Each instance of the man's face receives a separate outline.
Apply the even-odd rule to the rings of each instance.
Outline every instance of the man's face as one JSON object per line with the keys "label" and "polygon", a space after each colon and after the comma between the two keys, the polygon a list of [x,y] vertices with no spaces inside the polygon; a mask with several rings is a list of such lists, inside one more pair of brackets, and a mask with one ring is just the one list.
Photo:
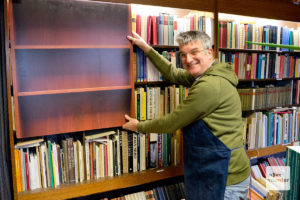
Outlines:
{"label": "man's face", "polygon": [[205,72],[208,68],[213,60],[212,51],[212,49],[203,49],[203,47],[200,41],[195,41],[179,47],[181,60],[184,67],[192,76],[196,78]]}

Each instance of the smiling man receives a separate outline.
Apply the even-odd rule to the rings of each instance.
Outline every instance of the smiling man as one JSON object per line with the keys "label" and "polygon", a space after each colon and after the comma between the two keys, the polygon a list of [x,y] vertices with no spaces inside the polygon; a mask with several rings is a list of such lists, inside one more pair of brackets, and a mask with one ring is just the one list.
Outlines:
{"label": "smiling man", "polygon": [[125,114],[125,118],[129,121],[123,125],[124,129],[141,132],[171,133],[180,128],[183,128],[184,178],[187,199],[204,200],[229,199],[233,200],[238,199],[246,199],[250,180],[250,171],[249,160],[245,151],[242,138],[243,130],[240,98],[236,89],[238,82],[232,65],[228,63],[218,63],[213,57],[213,53],[211,39],[206,33],[198,31],[188,31],[178,35],[176,39],[179,45],[180,56],[184,69],[177,69],[167,60],[147,44],[140,36],[135,33],[131,36],[127,36],[128,40],[142,49],[151,61],[163,75],[165,79],[173,83],[190,87],[188,97],[173,112],[162,117],[141,122]]}

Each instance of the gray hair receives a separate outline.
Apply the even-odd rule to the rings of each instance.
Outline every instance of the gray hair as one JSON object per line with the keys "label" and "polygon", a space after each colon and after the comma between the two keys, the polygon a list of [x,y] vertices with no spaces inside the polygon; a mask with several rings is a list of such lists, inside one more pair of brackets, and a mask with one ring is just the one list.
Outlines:
{"label": "gray hair", "polygon": [[177,35],[176,39],[177,43],[181,46],[185,45],[191,42],[198,41],[200,41],[203,47],[203,49],[208,49],[212,48],[212,43],[211,39],[205,32],[201,31],[193,30],[194,31],[189,31],[183,32],[178,35]]}

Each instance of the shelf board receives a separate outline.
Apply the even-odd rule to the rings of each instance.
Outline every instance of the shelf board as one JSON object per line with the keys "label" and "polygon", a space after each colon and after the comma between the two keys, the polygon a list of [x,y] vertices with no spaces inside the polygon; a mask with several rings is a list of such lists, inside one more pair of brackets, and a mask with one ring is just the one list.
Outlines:
{"label": "shelf board", "polygon": [[180,46],[172,45],[150,45],[154,48],[159,49],[178,49],[179,47]]}
{"label": "shelf board", "polygon": [[273,109],[286,108],[295,107],[293,106],[298,107],[300,106],[300,104],[290,104],[292,105],[288,105],[280,107],[273,107],[263,108],[251,110],[241,110],[244,112],[255,112],[272,110]]}
{"label": "shelf board", "polygon": [[131,89],[131,85],[128,85],[124,86],[115,86],[101,87],[89,88],[71,89],[53,90],[42,91],[24,92],[18,92],[18,96],[30,96],[43,95],[60,94],[75,93],[90,92],[103,91],[118,90],[122,90]]}
{"label": "shelf board", "polygon": [[[239,79],[239,82],[268,82],[277,81],[294,80],[300,80],[300,77],[295,77],[297,78],[280,78],[274,79],[276,78],[268,79]],[[149,81],[151,82],[145,81],[147,82],[135,82],[135,85],[159,85],[174,84],[172,83],[168,83],[164,81]]]}
{"label": "shelf board", "polygon": [[294,51],[285,51],[269,50],[265,50],[249,49],[243,49],[227,48],[219,48],[219,51],[226,52],[237,52],[254,53],[269,53],[286,54],[297,54],[297,53],[299,54],[300,52]]}
{"label": "shelf board", "polygon": [[260,79],[239,79],[239,82],[252,82],[252,81],[256,82],[260,82],[273,81],[277,81],[292,80],[299,80],[300,78],[300,77],[296,77],[294,78],[276,78]]}
{"label": "shelf board", "polygon": [[292,143],[287,143],[289,144],[284,144],[271,146],[263,148],[256,149],[252,149],[247,151],[250,158],[257,157],[261,157],[270,155],[286,151],[286,147],[288,146],[292,146],[294,144]]}
{"label": "shelf board", "polygon": [[131,47],[131,45],[16,45],[15,44],[14,49],[122,49],[122,48],[126,49],[130,49]]}
{"label": "shelf board", "polygon": [[174,85],[174,83],[171,83],[163,81],[151,81],[149,82],[135,82],[135,85],[138,86],[153,85],[151,86],[156,85],[162,86],[167,85]]}
{"label": "shelf board", "polygon": [[173,166],[165,168],[153,169],[134,173],[126,174],[121,175],[116,177],[108,177],[90,181],[86,181],[82,183],[72,184],[66,184],[56,187],[58,188],[39,189],[28,191],[18,193],[18,200],[37,200],[44,199],[42,200],[61,199],[66,199],[83,196],[99,193],[107,192],[115,190],[127,188],[162,180],[175,177],[182,176],[183,174],[183,166],[181,165],[179,166]]}

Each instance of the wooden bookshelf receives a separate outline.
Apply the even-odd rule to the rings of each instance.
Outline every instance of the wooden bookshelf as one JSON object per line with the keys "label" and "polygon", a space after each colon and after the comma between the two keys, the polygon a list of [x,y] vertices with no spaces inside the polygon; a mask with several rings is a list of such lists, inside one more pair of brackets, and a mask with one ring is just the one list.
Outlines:
{"label": "wooden bookshelf", "polygon": [[[125,37],[131,30],[130,20],[131,22],[130,9],[125,9],[120,12],[112,12],[110,8],[99,11],[97,6],[91,6],[91,12],[81,13],[81,17],[71,19],[72,15],[68,11],[70,7],[62,6],[65,11],[47,13],[53,16],[59,16],[55,19],[50,19],[50,23],[45,23],[47,15],[42,11],[48,3],[44,3],[42,7],[31,10],[30,4],[34,5],[37,1],[32,0],[20,1],[28,3],[27,9],[19,8],[13,9],[10,0],[9,13],[19,13],[18,15],[6,17],[6,23],[10,22],[12,58],[13,89],[16,108],[17,137],[30,137],[40,135],[40,130],[45,135],[108,127],[115,127],[124,124],[123,113],[134,112],[134,100],[133,91],[135,86],[150,84],[161,84],[160,82],[150,83],[134,83],[132,75],[132,68],[113,68],[119,66],[118,62],[114,65],[108,64],[104,68],[104,82],[90,76],[101,72],[96,67],[88,74],[82,74],[90,63],[97,63],[96,59],[88,59],[92,57],[109,56],[109,51],[118,51],[123,60],[127,60],[127,65],[132,66],[132,49]],[[155,169],[134,173],[75,184],[65,184],[56,188],[42,189],[17,193],[14,154],[14,135],[10,119],[10,139],[13,177],[14,199],[66,199],[132,187],[183,175],[183,166],[170,167],[163,169]],[[198,1],[194,0],[114,0],[110,2],[121,3],[132,3],[207,11],[214,13],[214,44],[217,44],[218,12],[295,21],[300,22],[300,10],[299,5],[293,5],[291,1],[271,0],[264,1],[256,0],[245,1],[231,0]],[[250,157],[267,155],[286,150],[284,145],[279,145],[262,149],[248,150]],[[31,55],[36,55],[40,58],[44,57],[44,72],[34,68],[30,60]],[[95,110],[106,114],[100,115],[101,120],[106,117],[107,121],[103,121],[104,126],[90,124],[91,119],[95,118]],[[75,72],[76,78],[54,76],[57,71],[56,66],[62,66],[59,70]],[[68,58],[60,59],[54,59],[62,52],[67,54],[74,53],[74,61]],[[93,13],[97,15],[110,16],[108,21],[102,20],[92,17]],[[117,28],[103,33],[100,27],[105,26],[109,27],[113,24]],[[70,110],[76,109],[80,105],[81,109],[74,112],[71,118],[76,118],[75,122],[69,119]],[[126,98],[119,108],[115,108],[115,100]],[[110,20],[116,20],[117,15],[128,22],[111,23]],[[18,70],[19,58],[25,58],[24,63]],[[81,5],[77,7],[79,11],[88,2],[78,1]],[[157,46],[154,48],[173,49],[178,47]],[[80,118],[80,111],[88,113],[88,117]],[[60,79],[66,80],[65,84],[57,84]],[[116,39],[115,34],[123,35],[122,39]],[[121,69],[121,73],[111,73],[115,70]],[[243,81],[263,81],[267,80],[239,80]],[[35,73],[31,74],[22,69],[26,69]],[[60,120],[50,122],[53,117]],[[9,51],[7,39],[6,44],[7,53]],[[87,63],[82,63],[82,55]],[[219,53],[217,45],[214,52]],[[91,19],[82,17],[87,14]],[[88,3],[96,4],[97,0]],[[6,71],[10,71],[9,63]],[[8,86],[12,81],[8,78]],[[102,103],[106,109],[102,111]],[[66,66],[76,66],[70,69]],[[13,23],[15,16],[17,23]],[[59,30],[59,34],[52,31]],[[59,111],[61,115],[54,115]],[[82,124],[79,128],[75,124]],[[278,9],[282,12],[273,12]],[[219,51],[228,51],[223,48]],[[100,31],[105,37],[101,37]],[[42,123],[37,119],[43,119]],[[20,76],[19,72],[25,75]],[[62,22],[66,20],[66,25]],[[9,111],[10,118],[12,113]],[[91,108],[90,105],[96,106]],[[125,56],[122,52],[126,52]]]}
{"label": "wooden bookshelf", "polygon": [[[125,123],[124,114],[129,113],[134,113],[133,100],[133,92],[134,84],[132,78],[132,47],[125,36],[131,32],[131,13],[129,5],[97,2],[88,2],[76,1],[72,2],[50,1],[33,1],[29,0],[25,2],[10,2],[10,11],[12,62],[12,71],[16,117],[16,130],[18,138],[31,137],[113,127],[118,127]],[[114,17],[110,16],[114,12]]]}
{"label": "wooden bookshelf", "polygon": [[293,141],[292,143],[277,145],[267,147],[263,148],[254,149],[248,150],[248,154],[250,158],[255,157],[262,157],[286,151],[286,147],[289,146],[293,146]]}
{"label": "wooden bookshelf", "polygon": [[113,177],[108,177],[91,181],[86,181],[82,183],[74,184],[65,184],[60,186],[56,188],[42,189],[38,189],[30,191],[22,192],[18,194],[20,200],[41,200],[39,199],[48,200],[52,200],[65,199],[105,192],[121,189],[127,188],[158,181],[183,175],[183,166],[181,165],[179,166],[174,166],[166,168],[154,169],[128,174],[124,174],[119,176]]}

